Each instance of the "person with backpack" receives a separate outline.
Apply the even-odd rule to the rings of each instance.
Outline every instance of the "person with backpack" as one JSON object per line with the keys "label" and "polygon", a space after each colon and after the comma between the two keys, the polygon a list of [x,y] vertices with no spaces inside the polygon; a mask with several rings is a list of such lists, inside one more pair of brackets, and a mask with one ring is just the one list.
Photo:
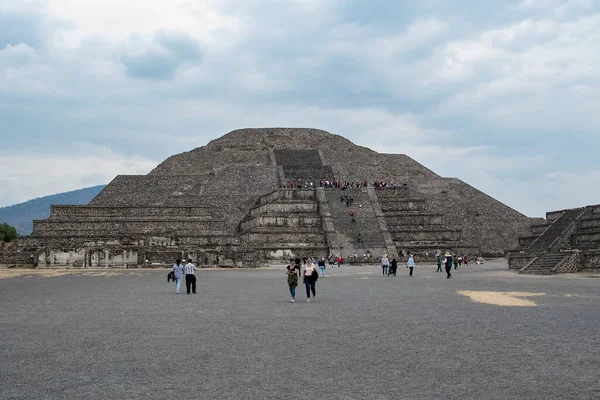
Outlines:
{"label": "person with backpack", "polygon": [[180,259],[177,259],[175,264],[172,269],[173,274],[174,274],[176,285],[176,294],[180,294],[180,290],[181,280],[183,276],[183,270],[184,268],[182,264]]}
{"label": "person with backpack", "polygon": [[312,261],[310,257],[308,257],[305,264],[304,271],[304,282],[306,290],[307,302],[310,302],[311,292],[313,296],[313,302],[316,297],[316,282],[319,276],[315,265]]}

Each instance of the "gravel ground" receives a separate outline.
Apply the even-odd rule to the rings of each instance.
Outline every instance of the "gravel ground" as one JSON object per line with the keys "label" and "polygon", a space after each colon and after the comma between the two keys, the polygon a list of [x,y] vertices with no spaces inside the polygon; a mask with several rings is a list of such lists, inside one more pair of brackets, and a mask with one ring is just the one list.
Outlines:
{"label": "gravel ground", "polygon": [[[450,281],[433,266],[417,267],[412,279],[405,268],[399,268],[400,277],[381,277],[379,268],[346,266],[325,270],[331,275],[317,281],[317,301],[306,304],[303,289],[296,304],[290,304],[284,272],[279,269],[252,270],[200,271],[198,295],[174,294],[174,285],[166,283],[166,271],[78,271],[53,278],[35,273],[0,280],[0,398],[5,399],[197,399],[600,399],[600,280],[581,275],[545,277],[523,276],[506,271],[506,263],[498,262],[456,271]],[[545,293],[530,299],[537,307],[504,307],[477,302],[456,292],[465,290]]]}

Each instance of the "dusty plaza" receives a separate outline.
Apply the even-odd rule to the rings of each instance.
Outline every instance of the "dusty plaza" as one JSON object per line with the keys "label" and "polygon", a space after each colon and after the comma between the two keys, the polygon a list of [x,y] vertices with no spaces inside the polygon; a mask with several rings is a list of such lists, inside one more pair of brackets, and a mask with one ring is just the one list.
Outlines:
{"label": "dusty plaza", "polygon": [[175,295],[174,284],[166,282],[166,269],[0,270],[1,342],[1,399],[93,399],[100,398],[155,399],[172,398],[235,399],[596,399],[600,397],[598,334],[599,330],[600,279],[593,274],[525,275],[508,270],[504,259],[455,270],[450,281],[431,264],[418,264],[412,279],[402,265],[396,277],[383,277],[379,266],[326,267],[326,277],[318,280],[316,301],[307,304],[302,290],[296,303],[290,304],[283,268],[201,270],[198,274],[198,295]]}

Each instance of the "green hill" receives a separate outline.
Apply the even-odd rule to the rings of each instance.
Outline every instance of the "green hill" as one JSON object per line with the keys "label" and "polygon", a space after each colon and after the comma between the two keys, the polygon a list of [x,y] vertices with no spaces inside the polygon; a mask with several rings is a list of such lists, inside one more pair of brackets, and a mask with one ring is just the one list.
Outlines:
{"label": "green hill", "polygon": [[0,223],[7,223],[15,227],[19,235],[28,235],[32,232],[33,220],[38,219],[45,219],[49,217],[50,213],[50,205],[56,204],[59,205],[77,205],[89,203],[106,185],[99,186],[91,187],[63,193],[55,194],[27,201],[27,202],[0,208]]}

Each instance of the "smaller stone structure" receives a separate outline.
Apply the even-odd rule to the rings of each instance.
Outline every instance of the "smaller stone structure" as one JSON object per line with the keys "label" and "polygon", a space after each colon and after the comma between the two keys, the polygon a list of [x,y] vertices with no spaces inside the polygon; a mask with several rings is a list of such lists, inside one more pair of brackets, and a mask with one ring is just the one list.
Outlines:
{"label": "smaller stone structure", "polygon": [[531,225],[531,235],[519,238],[519,248],[509,252],[509,268],[525,274],[535,274],[546,275],[571,272],[600,272],[600,205],[593,205],[585,207],[548,212],[545,220],[536,222]]}

